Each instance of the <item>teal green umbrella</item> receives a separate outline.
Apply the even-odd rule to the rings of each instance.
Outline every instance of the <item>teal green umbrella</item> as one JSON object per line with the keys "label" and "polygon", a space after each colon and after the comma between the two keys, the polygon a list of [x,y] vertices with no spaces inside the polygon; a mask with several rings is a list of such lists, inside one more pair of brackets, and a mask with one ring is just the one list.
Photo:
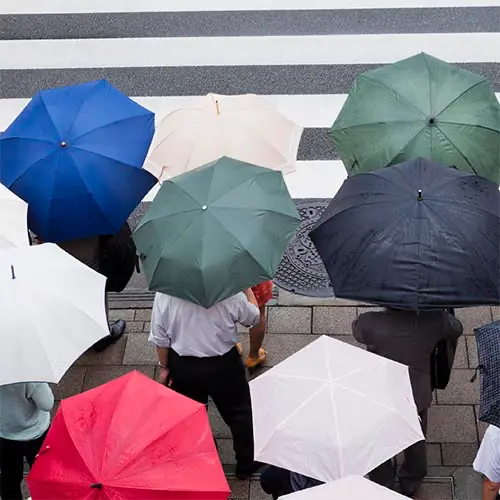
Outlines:
{"label": "teal green umbrella", "polygon": [[143,269],[149,283],[149,289],[185,299],[208,308],[214,304],[248,287],[273,278],[288,244],[300,222],[300,218],[280,172],[245,163],[229,158],[222,158],[214,162],[176,177],[163,183],[151,206],[133,234]]}
{"label": "teal green umbrella", "polygon": [[497,183],[500,181],[500,107],[490,82],[486,78],[422,53],[404,60],[359,75],[330,133],[341,158],[350,174],[372,171],[382,167],[398,164],[419,157],[424,157],[446,165],[453,165],[458,169],[485,177]]}

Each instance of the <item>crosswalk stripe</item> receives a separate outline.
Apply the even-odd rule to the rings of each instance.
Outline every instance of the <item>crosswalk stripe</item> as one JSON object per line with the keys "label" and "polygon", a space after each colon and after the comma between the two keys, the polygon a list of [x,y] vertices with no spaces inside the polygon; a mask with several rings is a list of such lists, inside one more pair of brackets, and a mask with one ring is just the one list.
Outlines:
{"label": "crosswalk stripe", "polygon": [[398,8],[428,8],[500,6],[500,0],[376,0],[351,0],[347,1],[329,0],[237,0],[188,0],[54,0],[23,0],[15,1],[1,0],[0,5],[0,14],[35,14],[70,13],[127,12],[145,12],[214,11],[271,10],[316,10],[349,9]]}
{"label": "crosswalk stripe", "polygon": [[[322,94],[318,95],[260,95],[265,99],[276,109],[291,120],[305,128],[327,128],[331,127],[347,98],[347,94]],[[170,112],[182,108],[194,107],[203,96],[154,96],[152,97],[131,97],[137,102],[155,113],[157,123]],[[0,99],[0,130],[5,130],[9,125],[28,103],[31,99]],[[496,93],[496,98],[500,100],[500,93]]]}
{"label": "crosswalk stripe", "polygon": [[440,34],[340,35],[310,36],[180,38],[145,38],[46,40],[0,41],[1,64],[3,69],[94,68],[133,67],[218,66],[299,65],[390,63],[413,55],[420,52],[426,52],[450,62],[500,62],[500,33],[472,33]]}
{"label": "crosswalk stripe", "polygon": [[[347,176],[346,170],[342,162],[338,161],[298,161],[296,171],[285,176],[284,178],[291,196],[294,198],[333,198]],[[156,185],[144,199],[143,202],[149,202],[153,200],[160,186]]]}

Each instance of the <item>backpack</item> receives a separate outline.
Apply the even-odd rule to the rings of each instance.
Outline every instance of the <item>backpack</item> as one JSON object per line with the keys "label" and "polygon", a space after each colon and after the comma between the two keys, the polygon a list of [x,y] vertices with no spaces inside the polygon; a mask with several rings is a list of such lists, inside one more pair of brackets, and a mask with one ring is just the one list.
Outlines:
{"label": "backpack", "polygon": [[135,244],[132,238],[132,232],[127,221],[122,227],[119,232],[114,235],[100,237],[100,243],[99,272],[107,277],[106,291],[119,293],[123,291],[129,282],[135,270],[140,271],[138,258]]}

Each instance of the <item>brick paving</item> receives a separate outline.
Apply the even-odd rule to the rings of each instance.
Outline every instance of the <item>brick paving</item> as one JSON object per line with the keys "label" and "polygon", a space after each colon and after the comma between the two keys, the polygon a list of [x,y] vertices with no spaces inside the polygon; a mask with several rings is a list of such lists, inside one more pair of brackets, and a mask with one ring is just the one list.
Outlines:
{"label": "brick paving", "polygon": [[[457,315],[464,324],[466,334],[460,339],[454,368],[449,386],[445,391],[436,391],[429,416],[428,448],[430,465],[435,467],[436,475],[442,478],[441,482],[428,482],[418,498],[437,500],[452,499],[450,482],[445,479],[450,478],[455,470],[470,473],[470,467],[485,429],[483,424],[477,422],[479,395],[479,382],[469,383],[477,363],[477,351],[473,332],[473,328],[500,318],[500,307],[478,307],[458,311]],[[268,333],[264,342],[269,354],[264,370],[277,364],[323,334],[357,345],[351,334],[351,322],[369,307],[345,300],[308,298],[280,291],[276,305],[269,307],[268,316]],[[146,341],[149,330],[150,309],[144,308],[112,309],[111,318],[121,318],[127,320],[127,333],[119,342],[102,353],[86,352],[74,365],[55,389],[57,400],[68,397],[118,377],[133,369],[137,369],[149,377],[157,377],[157,361],[154,348]],[[229,431],[213,407],[209,407],[209,415],[211,424],[219,445],[221,460],[226,470],[230,471],[234,461]],[[240,482],[230,479],[234,499],[249,499],[255,500],[267,498],[260,489],[257,482]],[[240,334],[244,348],[248,349],[248,333],[243,329]]]}

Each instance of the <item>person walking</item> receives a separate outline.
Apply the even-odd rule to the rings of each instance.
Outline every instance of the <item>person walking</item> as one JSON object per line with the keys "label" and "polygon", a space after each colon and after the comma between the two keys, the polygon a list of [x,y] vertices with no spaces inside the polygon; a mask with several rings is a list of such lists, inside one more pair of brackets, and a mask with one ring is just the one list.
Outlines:
{"label": "person walking", "polygon": [[158,292],[154,299],[149,340],[156,346],[160,369],[160,382],[171,386],[175,391],[208,406],[208,397],[212,399],[222,418],[231,430],[236,461],[236,478],[246,479],[259,469],[259,464],[254,461],[253,425],[250,392],[244,366],[236,347],[237,331],[237,322],[247,327],[255,326],[260,321],[260,314],[256,299],[251,289],[247,289],[207,309],[193,303]]}
{"label": "person walking", "polygon": [[24,457],[31,467],[42,445],[50,425],[50,413],[54,404],[54,397],[48,383],[19,383],[0,386],[0,497],[4,500],[22,500],[21,484],[23,479],[24,465]]}
{"label": "person walking", "polygon": [[[273,281],[266,281],[251,288],[256,298],[260,313],[260,319],[258,324],[249,330],[249,353],[245,361],[246,366],[250,371],[262,365],[266,362],[267,355],[266,351],[262,348],[267,326],[266,313],[266,304],[271,300],[273,293]],[[237,348],[241,357],[243,354],[243,348],[241,343],[237,343]]]}
{"label": "person walking", "polygon": [[[456,339],[463,334],[463,324],[450,313],[443,311],[412,311],[389,308],[383,311],[362,313],[352,326],[354,338],[359,342],[367,346],[368,351],[408,366],[413,393],[424,436],[427,430],[427,411],[432,401],[431,370],[431,355],[439,341],[446,339]],[[401,493],[411,498],[417,491],[427,473],[426,441],[420,441],[405,450],[403,463],[398,472]],[[370,472],[370,480],[393,490],[396,477],[395,460],[391,459]]]}

